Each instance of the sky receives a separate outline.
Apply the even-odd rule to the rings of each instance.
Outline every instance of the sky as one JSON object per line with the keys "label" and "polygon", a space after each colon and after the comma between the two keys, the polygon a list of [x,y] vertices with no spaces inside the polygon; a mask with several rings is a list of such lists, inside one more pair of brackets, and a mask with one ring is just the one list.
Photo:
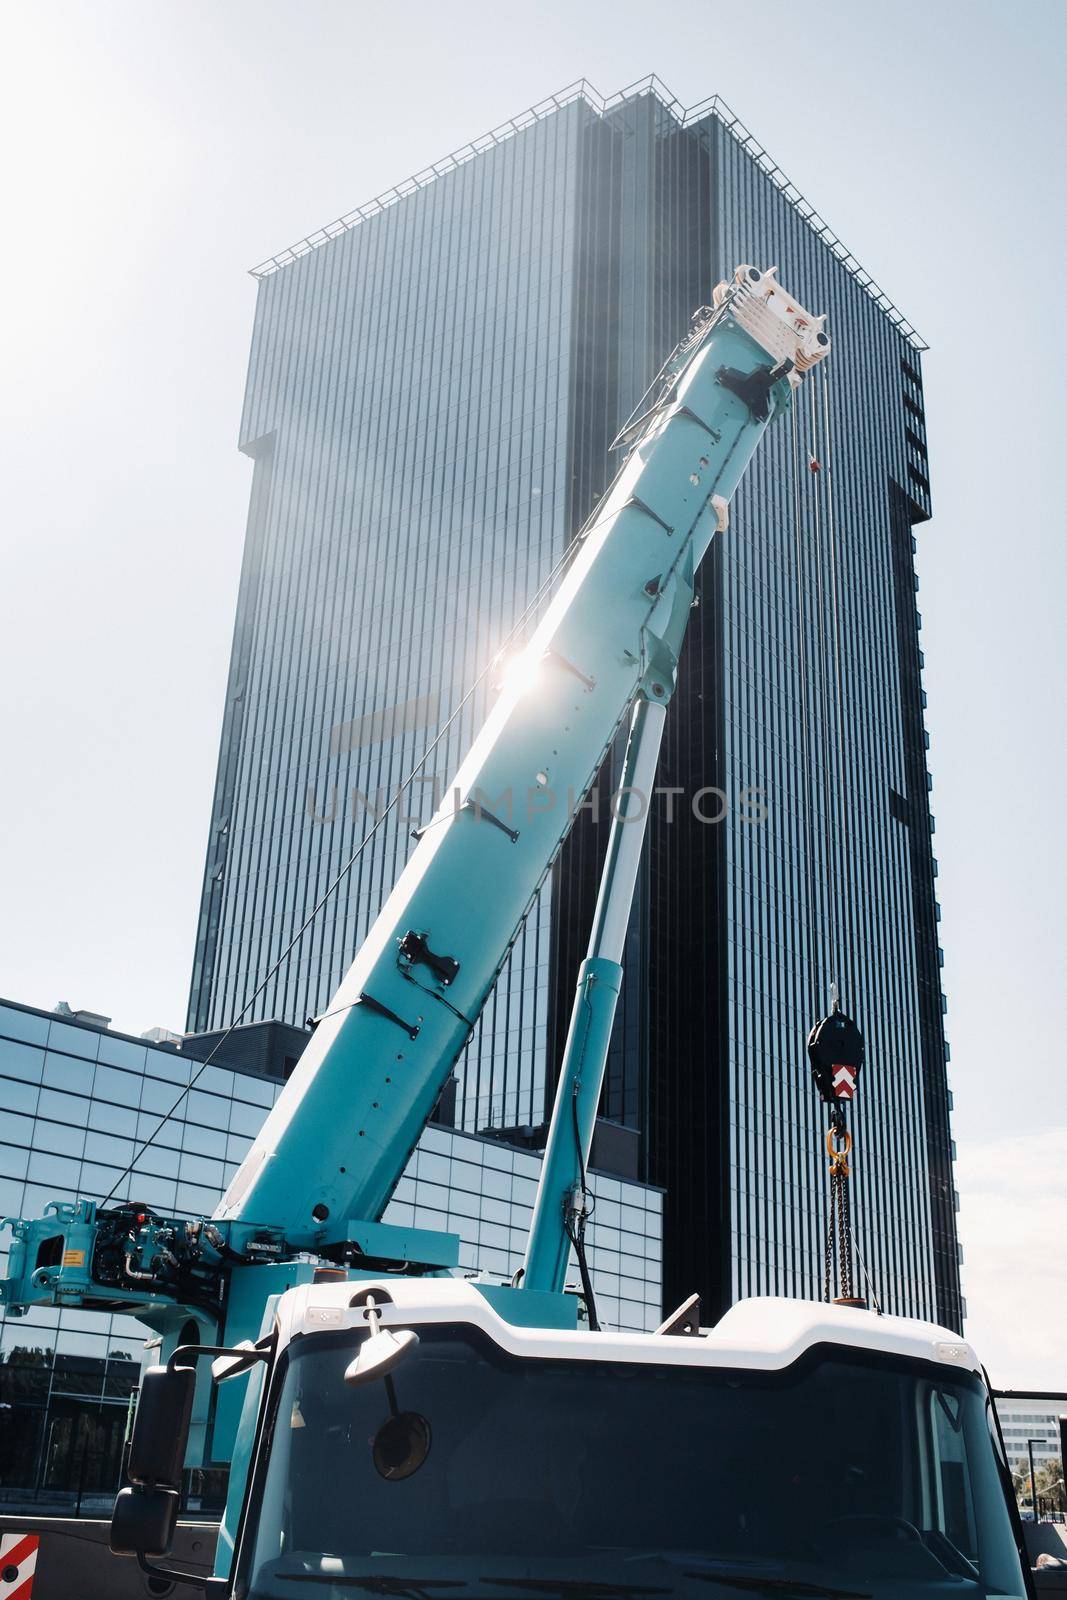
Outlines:
{"label": "sky", "polygon": [[256,288],[247,268],[581,76],[607,94],[655,71],[686,105],[719,92],[931,344],[924,365],[934,516],[918,533],[926,680],[969,1333],[998,1384],[1065,1389],[1067,1132],[1060,1045],[1064,1024],[1064,590],[1063,265],[1067,235],[1062,190],[1067,5],[1058,0],[889,0],[727,5],[718,0],[366,5],[356,0],[65,0],[0,4],[0,203],[3,360],[0,372],[0,651],[5,779],[0,791],[0,994],[27,1004],[101,1010],[126,1032],[183,1024],[251,469],[235,447]]}

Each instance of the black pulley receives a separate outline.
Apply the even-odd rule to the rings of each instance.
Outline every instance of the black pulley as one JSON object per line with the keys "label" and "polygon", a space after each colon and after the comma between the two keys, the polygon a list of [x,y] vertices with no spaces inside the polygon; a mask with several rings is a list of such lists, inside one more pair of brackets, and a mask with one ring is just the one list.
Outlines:
{"label": "black pulley", "polygon": [[824,1102],[834,1104],[852,1099],[855,1094],[864,1057],[864,1042],[858,1026],[836,1006],[834,1011],[815,1026],[809,1035],[807,1047],[812,1072],[819,1094]]}

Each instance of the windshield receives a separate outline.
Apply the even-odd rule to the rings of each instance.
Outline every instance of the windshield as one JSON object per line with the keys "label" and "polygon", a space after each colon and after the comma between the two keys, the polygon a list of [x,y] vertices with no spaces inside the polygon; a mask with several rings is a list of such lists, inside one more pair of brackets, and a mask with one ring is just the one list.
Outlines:
{"label": "windshield", "polygon": [[394,1594],[408,1600],[498,1600],[520,1596],[699,1596],[703,1600],[758,1595],[917,1600],[1025,1595],[1023,1580],[989,1428],[985,1389],[972,1375],[824,1347],[782,1373],[510,1358],[472,1328],[423,1326],[419,1343],[388,1379],[347,1387],[342,1376],[357,1347],[350,1334],[322,1334],[296,1342],[277,1383],[252,1500],[244,1566],[251,1600]]}

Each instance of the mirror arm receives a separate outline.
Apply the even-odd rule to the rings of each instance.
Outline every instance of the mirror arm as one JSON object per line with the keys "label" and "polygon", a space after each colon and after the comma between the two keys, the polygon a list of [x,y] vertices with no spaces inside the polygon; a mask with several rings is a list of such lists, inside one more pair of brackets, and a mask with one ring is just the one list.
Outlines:
{"label": "mirror arm", "polygon": [[148,1560],[144,1553],[138,1552],[136,1558],[139,1568],[147,1575],[160,1578],[172,1583],[183,1583],[200,1589],[209,1600],[226,1600],[230,1594],[229,1583],[227,1579],[182,1572],[175,1569],[160,1566]]}
{"label": "mirror arm", "polygon": [[167,1361],[168,1370],[174,1371],[176,1367],[192,1367],[199,1358],[204,1356],[223,1357],[221,1356],[241,1357],[251,1365],[257,1361],[266,1361],[270,1360],[273,1343],[273,1335],[256,1344],[254,1348],[240,1349],[230,1346],[195,1344],[177,1346]]}

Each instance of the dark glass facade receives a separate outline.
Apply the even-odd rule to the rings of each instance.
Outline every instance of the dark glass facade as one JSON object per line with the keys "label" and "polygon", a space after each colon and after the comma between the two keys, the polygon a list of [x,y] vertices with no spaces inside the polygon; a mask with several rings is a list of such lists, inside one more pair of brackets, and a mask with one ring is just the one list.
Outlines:
{"label": "dark glass facade", "polygon": [[[743,1293],[820,1294],[826,1202],[821,1110],[809,1085],[803,1043],[836,983],[867,1037],[868,1061],[854,1113],[856,1213],[861,1254],[884,1307],[958,1326],[961,1314],[912,528],[930,515],[919,341],[743,129],[716,101],[686,114],[653,81],[604,103],[582,85],[262,267],[241,441],[254,463],[249,523],[190,1005],[190,1028],[222,1027],[240,1008],[488,660],[614,472],[609,441],[715,284],[741,261],[772,265],[809,308],[828,313],[835,351],[802,388],[792,420],[768,435],[706,564],[667,735],[658,796],[629,940],[627,973],[602,1108],[641,1177],[666,1188],[665,1298],[700,1288],[710,1315]],[[535,1142],[543,1128],[606,843],[608,771],[529,917],[458,1071],[457,1126]],[[406,803],[391,814],[253,1013],[300,1022],[323,1007],[368,928],[433,805],[431,777],[446,783],[489,704],[490,687],[474,696]]]}

